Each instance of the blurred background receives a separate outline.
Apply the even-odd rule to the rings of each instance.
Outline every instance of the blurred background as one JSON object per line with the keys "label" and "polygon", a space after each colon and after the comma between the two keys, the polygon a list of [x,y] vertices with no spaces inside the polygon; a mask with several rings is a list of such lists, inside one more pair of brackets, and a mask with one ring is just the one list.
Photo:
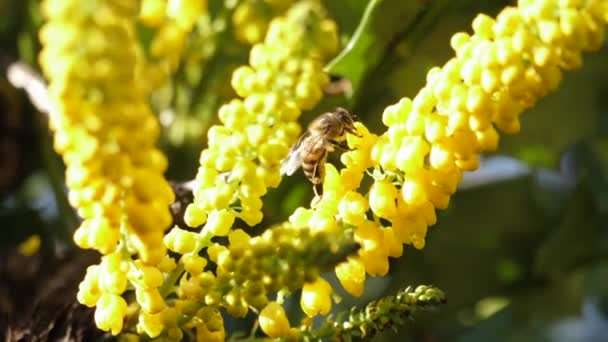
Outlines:
{"label": "blurred background", "polygon": [[[402,258],[393,261],[388,277],[369,279],[363,297],[354,299],[345,294],[336,311],[392,293],[408,285],[432,284],[446,291],[449,302],[438,311],[422,314],[398,329],[373,339],[384,341],[608,341],[608,151],[608,45],[599,52],[585,55],[584,68],[566,74],[560,88],[523,115],[521,134],[501,137],[499,152],[484,157],[479,171],[468,173],[448,209],[439,212],[438,224],[430,229],[424,250],[406,247]],[[36,68],[39,46],[37,31],[41,24],[38,0],[0,0],[0,231],[0,332],[6,324],[27,316],[28,304],[48,295],[48,287],[59,279],[66,290],[63,299],[71,303],[84,266],[97,256],[75,250],[70,237],[79,220],[67,202],[61,159],[54,153],[45,114],[37,111],[24,91],[17,89],[6,77],[7,68],[17,60]],[[381,117],[382,109],[405,96],[413,97],[424,83],[427,70],[443,63],[452,55],[448,40],[455,31],[470,31],[470,22],[479,12],[494,16],[512,1],[435,0],[385,1],[350,0],[346,1],[326,1],[326,7],[339,24],[343,47],[354,34],[368,5],[374,6],[352,49],[331,64],[331,74],[349,79],[352,93],[327,96],[315,110],[302,116],[303,125],[320,113],[340,105],[353,110],[375,133],[383,132]],[[201,20],[189,39],[176,76],[150,100],[156,105],[164,131],[161,143],[171,162],[166,178],[178,182],[190,180],[196,173],[199,152],[206,146],[206,130],[217,121],[217,107],[235,95],[228,79],[235,66],[246,64],[249,45],[238,39],[244,23],[214,12],[224,1],[209,0],[210,14]],[[312,196],[309,183],[299,173],[266,194],[264,226],[284,220],[296,207],[308,204]],[[253,8],[251,18],[270,18],[274,13],[254,10],[264,5],[263,0],[240,0],[234,4]],[[234,331],[245,327],[242,322],[230,322]],[[298,319],[297,305],[292,305],[293,322]],[[40,240],[40,249],[31,256],[32,247]]]}

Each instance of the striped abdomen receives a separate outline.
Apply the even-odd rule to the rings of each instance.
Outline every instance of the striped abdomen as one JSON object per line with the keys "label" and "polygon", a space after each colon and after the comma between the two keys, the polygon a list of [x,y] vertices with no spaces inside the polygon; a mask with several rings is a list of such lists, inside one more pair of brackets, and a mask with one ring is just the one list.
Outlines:
{"label": "striped abdomen", "polygon": [[314,187],[315,195],[321,195],[322,191],[322,186],[324,174],[325,160],[327,155],[327,151],[324,141],[320,140],[313,146],[301,151],[302,166],[305,176],[310,180]]}

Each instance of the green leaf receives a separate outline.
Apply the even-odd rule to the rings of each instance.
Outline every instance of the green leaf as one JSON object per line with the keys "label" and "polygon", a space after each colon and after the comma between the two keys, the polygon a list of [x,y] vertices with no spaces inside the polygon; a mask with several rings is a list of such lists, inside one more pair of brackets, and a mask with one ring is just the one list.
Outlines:
{"label": "green leaf", "polygon": [[430,21],[420,19],[427,18],[439,8],[443,8],[447,2],[439,0],[433,2],[429,5],[421,1],[381,0],[370,0],[357,28],[347,45],[337,57],[328,64],[327,69],[329,73],[342,76],[348,79],[352,84],[355,94],[367,75],[377,67],[387,54],[401,40],[408,37],[419,24]]}

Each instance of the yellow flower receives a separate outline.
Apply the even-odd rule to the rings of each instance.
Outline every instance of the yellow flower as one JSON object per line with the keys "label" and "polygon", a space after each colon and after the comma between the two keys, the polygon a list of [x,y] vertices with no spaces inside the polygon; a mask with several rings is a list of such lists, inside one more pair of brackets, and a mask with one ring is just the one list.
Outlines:
{"label": "yellow flower", "polygon": [[303,310],[309,317],[313,317],[318,314],[327,315],[332,307],[332,301],[331,297],[332,289],[330,284],[322,278],[318,278],[314,283],[305,283],[302,289],[301,302],[300,304]]}
{"label": "yellow flower", "polygon": [[149,313],[142,311],[139,316],[137,327],[138,334],[147,334],[150,338],[154,338],[159,336],[164,329],[164,325],[162,321],[162,313]]}
{"label": "yellow flower", "polygon": [[349,257],[347,261],[337,265],[335,269],[336,275],[344,288],[348,293],[356,297],[362,296],[365,285],[366,273],[365,268],[358,257]]}
{"label": "yellow flower", "polygon": [[104,294],[99,299],[95,312],[95,322],[100,329],[106,331],[110,331],[112,335],[117,335],[122,330],[123,324],[123,319],[126,313],[127,307],[126,301],[121,296],[109,294]]}
{"label": "yellow flower", "polygon": [[186,254],[194,252],[198,247],[201,240],[202,236],[196,233],[191,232],[175,227],[164,237],[164,242],[168,249],[177,253],[182,254]]}
{"label": "yellow flower", "polygon": [[222,342],[225,340],[224,322],[221,313],[216,309],[208,307],[204,307],[197,312],[196,316],[200,318],[202,322],[196,325],[196,333],[197,341]]}
{"label": "yellow flower", "polygon": [[260,327],[265,334],[272,338],[285,337],[290,333],[290,324],[288,320],[284,309],[282,305],[276,302],[269,302],[259,314],[258,320]]}

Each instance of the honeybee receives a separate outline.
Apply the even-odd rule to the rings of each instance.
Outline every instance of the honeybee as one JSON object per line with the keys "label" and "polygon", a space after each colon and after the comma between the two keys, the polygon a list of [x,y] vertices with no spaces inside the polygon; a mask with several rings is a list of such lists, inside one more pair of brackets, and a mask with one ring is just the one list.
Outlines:
{"label": "honeybee", "polygon": [[343,150],[349,149],[345,143],[346,133],[348,133],[359,136],[356,131],[354,124],[356,117],[346,109],[338,107],[336,110],[322,114],[310,123],[307,130],[291,148],[287,157],[282,163],[280,171],[281,175],[292,175],[302,165],[305,176],[312,182],[315,195],[320,196],[322,193],[322,186],[324,175],[326,158],[328,153],[333,151],[337,147]]}

